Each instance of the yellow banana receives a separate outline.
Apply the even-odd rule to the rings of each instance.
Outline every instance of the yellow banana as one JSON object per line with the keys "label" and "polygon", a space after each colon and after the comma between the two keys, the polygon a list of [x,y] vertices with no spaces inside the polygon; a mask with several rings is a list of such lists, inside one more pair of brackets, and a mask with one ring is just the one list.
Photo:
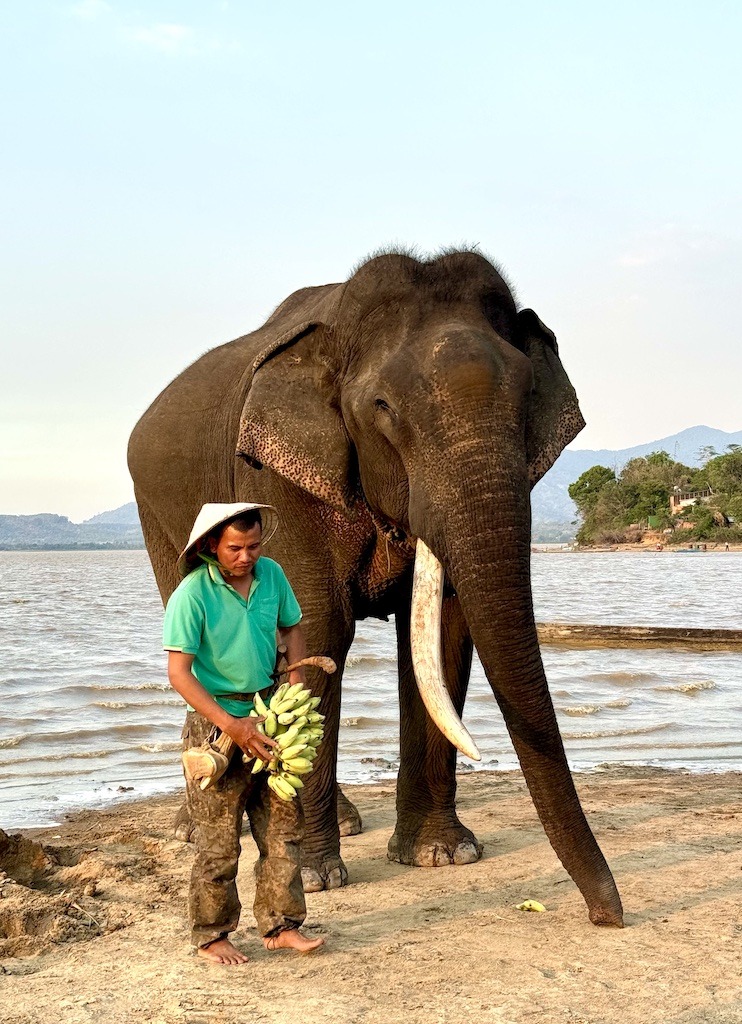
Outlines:
{"label": "yellow banana", "polygon": [[285,801],[289,801],[295,797],[295,790],[287,783],[277,775],[270,775],[268,778],[268,785],[276,794],[280,798]]}
{"label": "yellow banana", "polygon": [[304,784],[300,777],[294,774],[283,772],[282,777],[296,790],[304,787]]}
{"label": "yellow banana", "polygon": [[308,758],[296,756],[283,761],[284,770],[288,771],[291,774],[301,775],[306,774],[312,770],[312,762]]}
{"label": "yellow banana", "polygon": [[546,908],[540,902],[530,899],[526,899],[522,904],[517,905],[517,909],[524,911],[539,912],[545,912]]}
{"label": "yellow banana", "polygon": [[265,723],[264,721],[265,734],[271,738],[275,736],[278,725],[277,718],[274,712],[269,710],[266,716]]}
{"label": "yellow banana", "polygon": [[261,771],[266,767],[266,763],[260,757],[256,757],[254,763],[252,767],[251,774],[257,774]]}

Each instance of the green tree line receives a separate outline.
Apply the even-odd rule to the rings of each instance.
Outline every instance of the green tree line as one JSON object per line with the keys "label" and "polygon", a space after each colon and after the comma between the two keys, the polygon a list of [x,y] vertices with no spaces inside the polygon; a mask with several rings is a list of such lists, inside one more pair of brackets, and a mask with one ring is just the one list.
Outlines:
{"label": "green tree line", "polygon": [[[611,469],[598,465],[591,467],[569,486],[568,493],[576,504],[580,518],[577,541],[584,544],[618,543],[635,540],[646,527],[674,531],[666,538],[669,543],[695,540],[742,541],[742,446],[730,445],[722,455],[709,446],[698,452],[703,464],[698,468],[690,467],[674,460],[663,450],[629,461],[618,475]],[[675,516],[670,513],[670,496],[677,492],[705,492],[711,490],[711,494],[695,501]]]}

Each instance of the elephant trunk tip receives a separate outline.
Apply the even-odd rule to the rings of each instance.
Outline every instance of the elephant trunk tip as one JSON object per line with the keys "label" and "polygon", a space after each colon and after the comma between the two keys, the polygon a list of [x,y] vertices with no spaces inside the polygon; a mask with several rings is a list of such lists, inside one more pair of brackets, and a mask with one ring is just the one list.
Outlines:
{"label": "elephant trunk tip", "polygon": [[594,925],[620,928],[624,927],[623,909],[620,898],[616,890],[607,901],[592,905],[589,909],[589,919]]}

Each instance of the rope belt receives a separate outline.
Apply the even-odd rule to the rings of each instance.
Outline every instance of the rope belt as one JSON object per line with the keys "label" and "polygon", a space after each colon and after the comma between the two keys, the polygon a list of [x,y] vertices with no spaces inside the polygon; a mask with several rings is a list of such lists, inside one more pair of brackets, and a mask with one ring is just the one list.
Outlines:
{"label": "rope belt", "polygon": [[253,702],[256,693],[264,697],[271,693],[273,686],[272,684],[260,690],[248,693],[234,692],[226,693],[216,693],[210,695],[216,699],[224,699],[247,702]]}

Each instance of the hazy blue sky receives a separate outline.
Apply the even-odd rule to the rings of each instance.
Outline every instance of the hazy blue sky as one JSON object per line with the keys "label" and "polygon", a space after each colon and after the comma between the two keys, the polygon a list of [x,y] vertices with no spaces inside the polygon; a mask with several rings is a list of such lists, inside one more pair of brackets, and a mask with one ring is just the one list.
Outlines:
{"label": "hazy blue sky", "polygon": [[256,327],[279,301],[297,287],[344,279],[361,256],[394,241],[430,252],[455,243],[475,243],[504,265],[523,302],[555,330],[588,423],[574,448],[626,447],[700,423],[731,431],[742,429],[740,92],[741,4],[735,2],[499,2],[495,0],[351,3],[82,0],[0,3],[3,348],[0,513],[60,512],[78,520],[132,499],[124,452],[132,424],[166,383],[204,350]]}

